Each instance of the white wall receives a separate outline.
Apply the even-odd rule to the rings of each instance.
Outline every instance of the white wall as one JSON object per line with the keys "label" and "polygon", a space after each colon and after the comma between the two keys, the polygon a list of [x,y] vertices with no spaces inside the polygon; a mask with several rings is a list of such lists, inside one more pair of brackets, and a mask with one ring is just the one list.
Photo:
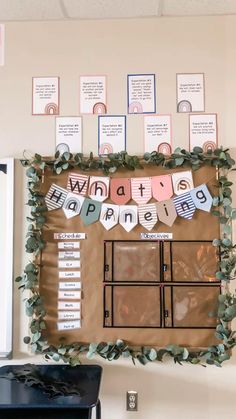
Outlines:
{"label": "white wall", "polygon": [[[110,114],[126,113],[126,73],[157,73],[157,112],[173,114],[173,126],[174,146],[188,147],[188,118],[186,114],[176,114],[175,79],[176,72],[204,72],[206,79],[206,112],[217,112],[219,116],[219,141],[222,146],[235,148],[236,50],[236,17],[227,17],[174,18],[131,20],[29,23],[7,23],[6,28],[6,66],[0,69],[0,157],[13,156],[20,158],[25,148],[28,154],[36,152],[46,155],[52,155],[54,151],[54,117],[31,117],[31,76],[61,76],[61,115],[76,115],[78,111],[78,79],[80,74],[108,74],[108,105]],[[185,366],[181,368],[168,363],[133,367],[130,362],[105,363],[101,396],[103,404],[103,419],[171,419],[175,418],[184,419],[234,419],[236,406],[235,392],[236,378],[236,355],[222,369]],[[24,232],[22,227],[23,211],[25,200],[23,171],[18,162],[16,170],[15,245],[15,276],[19,274],[24,264]],[[14,312],[14,363],[28,362],[28,355],[21,338],[27,334],[27,325],[19,293],[15,289]],[[143,154],[142,115],[129,115],[128,119],[127,142],[128,152]],[[84,121],[84,152],[97,151],[97,121],[95,116],[85,116]],[[129,389],[139,391],[140,401],[138,413],[125,412],[125,392]],[[40,357],[32,361],[41,362]]]}

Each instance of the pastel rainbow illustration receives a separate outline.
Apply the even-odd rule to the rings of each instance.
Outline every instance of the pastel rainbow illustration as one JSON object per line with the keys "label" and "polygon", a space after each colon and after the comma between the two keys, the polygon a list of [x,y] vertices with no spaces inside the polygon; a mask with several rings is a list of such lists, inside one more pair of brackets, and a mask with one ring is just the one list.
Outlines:
{"label": "pastel rainbow illustration", "polygon": [[104,154],[102,155],[113,153],[113,148],[111,144],[109,143],[105,143],[101,144],[99,152],[99,154]]}
{"label": "pastel rainbow illustration", "polygon": [[143,108],[141,103],[139,102],[131,102],[129,105],[129,113],[143,113]]}
{"label": "pastel rainbow illustration", "polygon": [[106,109],[106,105],[104,103],[100,102],[96,103],[93,107],[93,114],[106,114],[107,110]]}
{"label": "pastel rainbow illustration", "polygon": [[190,102],[186,100],[184,100],[180,101],[177,105],[177,112],[192,112],[192,106]]}
{"label": "pastel rainbow illustration", "polygon": [[54,115],[58,114],[58,108],[57,104],[53,103],[48,103],[45,107],[45,114],[50,115]]}
{"label": "pastel rainbow illustration", "polygon": [[214,151],[216,148],[216,143],[213,141],[206,141],[205,143],[204,141],[203,148],[204,152],[206,152],[210,150]]}
{"label": "pastel rainbow illustration", "polygon": [[169,143],[163,142],[164,143],[160,143],[157,148],[157,152],[162,153],[167,155],[171,154],[172,151],[171,146]]}

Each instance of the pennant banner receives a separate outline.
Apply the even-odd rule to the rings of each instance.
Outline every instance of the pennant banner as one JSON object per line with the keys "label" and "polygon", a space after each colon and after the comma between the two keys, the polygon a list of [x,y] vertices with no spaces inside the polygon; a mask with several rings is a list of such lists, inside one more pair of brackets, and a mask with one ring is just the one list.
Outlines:
{"label": "pennant banner", "polygon": [[125,206],[120,206],[119,221],[120,225],[128,232],[132,230],[138,223],[138,207],[135,205],[127,205]]}
{"label": "pennant banner", "polygon": [[204,184],[203,184],[199,186],[190,191],[191,197],[196,207],[197,208],[207,212],[210,212],[213,200],[211,195],[206,185]]}
{"label": "pennant banner", "polygon": [[167,200],[173,196],[172,180],[171,175],[164,175],[162,176],[156,176],[152,177],[152,193],[154,198],[158,201],[162,201]]}
{"label": "pennant banner", "polygon": [[85,199],[84,197],[72,193],[68,193],[63,205],[63,207],[62,207],[66,217],[67,218],[69,219],[80,214],[83,203]]}
{"label": "pennant banner", "polygon": [[68,191],[73,192],[71,193],[78,194],[84,196],[86,195],[88,186],[89,176],[78,174],[73,173],[69,173],[68,178],[67,187]]}
{"label": "pennant banner", "polygon": [[[151,177],[123,178],[112,178],[101,176],[91,176],[69,173],[67,183],[67,190],[53,183],[45,197],[45,201],[48,211],[62,208],[65,214],[68,219],[80,215],[82,220],[85,225],[89,225],[99,220],[104,227],[109,230],[119,223],[128,232],[132,230],[138,223],[148,230],[152,230],[158,221],[162,222],[170,227],[172,226],[177,216],[187,219],[192,219],[194,213],[196,208],[210,213],[213,199],[206,185],[203,184],[194,188],[193,180],[191,171],[186,171],[171,174]],[[132,199],[140,205],[125,205]],[[103,203],[109,197],[115,204]],[[148,203],[148,201],[153,198],[159,202]]]}
{"label": "pennant banner", "polygon": [[160,221],[161,222],[171,227],[173,224],[177,216],[177,214],[174,203],[172,199],[170,199],[168,200],[156,203],[157,214]]}
{"label": "pennant banner", "polygon": [[148,230],[150,231],[156,224],[158,219],[157,218],[157,214],[156,205],[154,204],[149,204],[145,205],[142,205],[138,206],[139,223]]}
{"label": "pennant banner", "polygon": [[119,207],[118,205],[106,204],[102,204],[100,217],[100,221],[102,224],[106,229],[106,230],[110,230],[113,227],[118,224],[119,218]]}
{"label": "pennant banner", "polygon": [[173,199],[176,210],[178,215],[184,218],[188,219],[192,219],[194,213],[196,208],[189,192],[188,192],[176,197]]}
{"label": "pennant banner", "polygon": [[101,210],[101,203],[97,201],[92,200],[88,198],[85,198],[83,206],[82,205],[81,215],[80,215],[82,220],[85,225],[89,225],[99,220],[99,218]]}
{"label": "pennant banner", "polygon": [[131,200],[131,190],[130,179],[128,178],[112,178],[110,181],[110,197],[112,201],[116,204],[120,205],[124,205]]}
{"label": "pennant banner", "polygon": [[151,178],[149,177],[144,177],[142,178],[131,178],[131,191],[132,199],[139,204],[146,204],[152,197]]}
{"label": "pennant banner", "polygon": [[185,193],[194,188],[193,180],[191,171],[186,171],[182,172],[174,173],[172,175],[173,189],[175,194],[178,195]]}
{"label": "pennant banner", "polygon": [[98,201],[102,202],[108,198],[109,192],[109,186],[110,178],[108,177],[95,177],[91,176],[90,178],[89,189],[89,197]]}
{"label": "pennant banner", "polygon": [[65,189],[60,187],[55,184],[52,184],[48,192],[45,197],[45,201],[48,211],[54,210],[62,207],[66,198],[68,191]]}

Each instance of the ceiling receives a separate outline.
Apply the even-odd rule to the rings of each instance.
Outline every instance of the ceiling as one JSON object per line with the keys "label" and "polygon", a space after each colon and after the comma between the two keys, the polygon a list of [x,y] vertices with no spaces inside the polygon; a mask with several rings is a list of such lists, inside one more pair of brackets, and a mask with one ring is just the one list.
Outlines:
{"label": "ceiling", "polygon": [[123,18],[159,17],[166,16],[189,16],[212,15],[225,15],[236,14],[236,0],[0,0],[0,22],[9,21],[54,20],[98,19]]}

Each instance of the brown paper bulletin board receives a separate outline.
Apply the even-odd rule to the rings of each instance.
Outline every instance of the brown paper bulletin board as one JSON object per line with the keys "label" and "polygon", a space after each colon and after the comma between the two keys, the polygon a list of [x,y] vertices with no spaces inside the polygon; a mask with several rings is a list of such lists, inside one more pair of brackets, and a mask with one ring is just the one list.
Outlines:
{"label": "brown paper bulletin board", "polygon": [[[43,298],[46,311],[47,336],[49,343],[57,345],[61,336],[66,337],[66,343],[79,342],[90,343],[88,342],[114,341],[119,338],[134,346],[145,345],[161,347],[171,343],[189,347],[204,347],[215,343],[214,333],[216,329],[186,328],[182,329],[168,328],[122,328],[114,328],[104,327],[104,241],[140,241],[140,234],[147,231],[139,224],[129,233],[124,230],[122,226],[117,225],[108,232],[99,221],[89,226],[84,226],[80,216],[69,219],[66,218],[62,209],[46,212],[47,221],[43,229],[43,238],[46,242],[46,246],[41,255],[40,284],[40,293]],[[86,239],[80,241],[81,263],[82,300],[81,304],[82,324],[81,329],[61,332],[57,331],[58,277],[58,240],[54,240],[54,233],[86,232]],[[200,210],[196,210],[192,220],[188,220],[177,217],[171,229],[159,221],[151,232],[173,232],[173,240],[185,241],[211,241],[219,236],[219,220],[211,214]],[[194,187],[206,183],[212,195],[217,195],[218,191],[215,178],[216,172],[213,167],[204,167],[193,173]],[[146,167],[142,170],[138,169],[134,172],[120,171],[110,177],[134,177],[155,176],[179,172],[184,169],[172,170],[167,170],[160,167]],[[42,186],[42,191],[46,194],[53,182],[65,189],[67,185],[68,171],[58,175],[46,169]],[[206,283],[206,287],[202,291],[202,298],[207,302],[209,288]],[[101,172],[81,172],[73,169],[72,172],[101,176]],[[141,301],[145,310],[150,305],[147,297],[145,302]],[[178,249],[177,251],[175,258],[178,258]],[[175,297],[178,299],[178,292]],[[154,308],[150,306],[150,311]]]}

